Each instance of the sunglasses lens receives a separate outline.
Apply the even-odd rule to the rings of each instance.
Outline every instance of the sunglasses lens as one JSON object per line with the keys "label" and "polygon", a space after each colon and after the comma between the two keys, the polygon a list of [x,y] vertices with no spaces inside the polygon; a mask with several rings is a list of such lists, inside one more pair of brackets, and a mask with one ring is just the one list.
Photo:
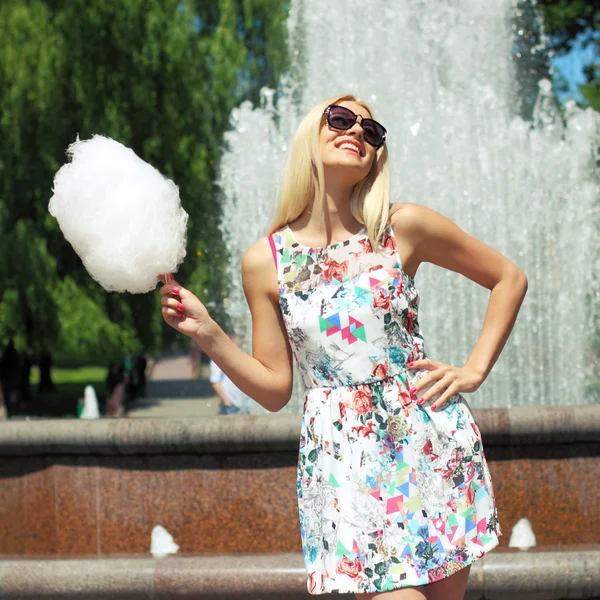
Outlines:
{"label": "sunglasses lens", "polygon": [[368,119],[370,120],[363,120],[364,139],[370,144],[376,147],[380,146],[383,142],[385,138],[385,130],[378,122]]}
{"label": "sunglasses lens", "polygon": [[344,130],[349,129],[353,126],[356,120],[354,113],[344,107],[336,106],[331,106],[328,115],[328,121],[330,126],[336,129]]}

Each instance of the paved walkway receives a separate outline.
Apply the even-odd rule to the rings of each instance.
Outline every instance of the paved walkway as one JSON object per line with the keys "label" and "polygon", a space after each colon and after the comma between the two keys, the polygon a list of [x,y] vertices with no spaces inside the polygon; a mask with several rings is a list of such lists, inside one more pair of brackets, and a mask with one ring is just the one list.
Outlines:
{"label": "paved walkway", "polygon": [[147,384],[146,397],[137,401],[128,413],[128,417],[189,417],[216,416],[220,400],[215,395],[208,378],[208,369],[206,365],[201,365],[199,377],[194,374],[194,367],[190,356],[161,357],[151,368],[151,372]]}

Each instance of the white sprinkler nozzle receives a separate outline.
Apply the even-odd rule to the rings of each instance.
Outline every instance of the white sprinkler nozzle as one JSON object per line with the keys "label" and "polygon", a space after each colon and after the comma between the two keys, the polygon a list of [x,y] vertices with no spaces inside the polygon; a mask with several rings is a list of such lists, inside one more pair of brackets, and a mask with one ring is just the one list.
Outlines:
{"label": "white sprinkler nozzle", "polygon": [[509,547],[516,547],[524,551],[536,546],[536,538],[530,522],[527,518],[522,518],[514,525],[509,542]]}

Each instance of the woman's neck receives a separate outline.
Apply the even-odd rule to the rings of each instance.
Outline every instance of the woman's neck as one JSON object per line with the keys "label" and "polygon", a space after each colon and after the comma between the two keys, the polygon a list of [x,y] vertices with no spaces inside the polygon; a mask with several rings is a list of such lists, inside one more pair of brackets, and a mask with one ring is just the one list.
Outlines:
{"label": "woman's neck", "polygon": [[318,200],[314,199],[295,223],[294,230],[303,232],[310,241],[316,245],[327,245],[347,238],[349,233],[354,234],[360,229],[360,225],[350,210],[350,202],[352,191],[345,186],[327,186],[325,192],[322,208]]}

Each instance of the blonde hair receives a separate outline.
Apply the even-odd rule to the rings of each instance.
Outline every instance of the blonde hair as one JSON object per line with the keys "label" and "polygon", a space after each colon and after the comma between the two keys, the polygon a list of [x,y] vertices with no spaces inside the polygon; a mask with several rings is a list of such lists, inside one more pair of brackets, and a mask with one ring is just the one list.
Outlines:
{"label": "blonde hair", "polygon": [[[345,101],[353,101],[365,108],[373,117],[373,112],[367,104],[350,95],[344,95],[323,101],[313,108],[302,120],[291,143],[280,188],[279,199],[275,217],[268,234],[271,234],[299,218],[311,201],[315,199],[315,207],[323,209],[325,198],[324,171],[319,150],[319,134],[324,118],[323,112],[327,106]],[[352,214],[361,224],[365,224],[372,247],[376,250],[381,249],[381,241],[389,218],[389,173],[387,148],[385,144],[378,149],[368,175],[354,187],[351,197],[350,206]]]}

